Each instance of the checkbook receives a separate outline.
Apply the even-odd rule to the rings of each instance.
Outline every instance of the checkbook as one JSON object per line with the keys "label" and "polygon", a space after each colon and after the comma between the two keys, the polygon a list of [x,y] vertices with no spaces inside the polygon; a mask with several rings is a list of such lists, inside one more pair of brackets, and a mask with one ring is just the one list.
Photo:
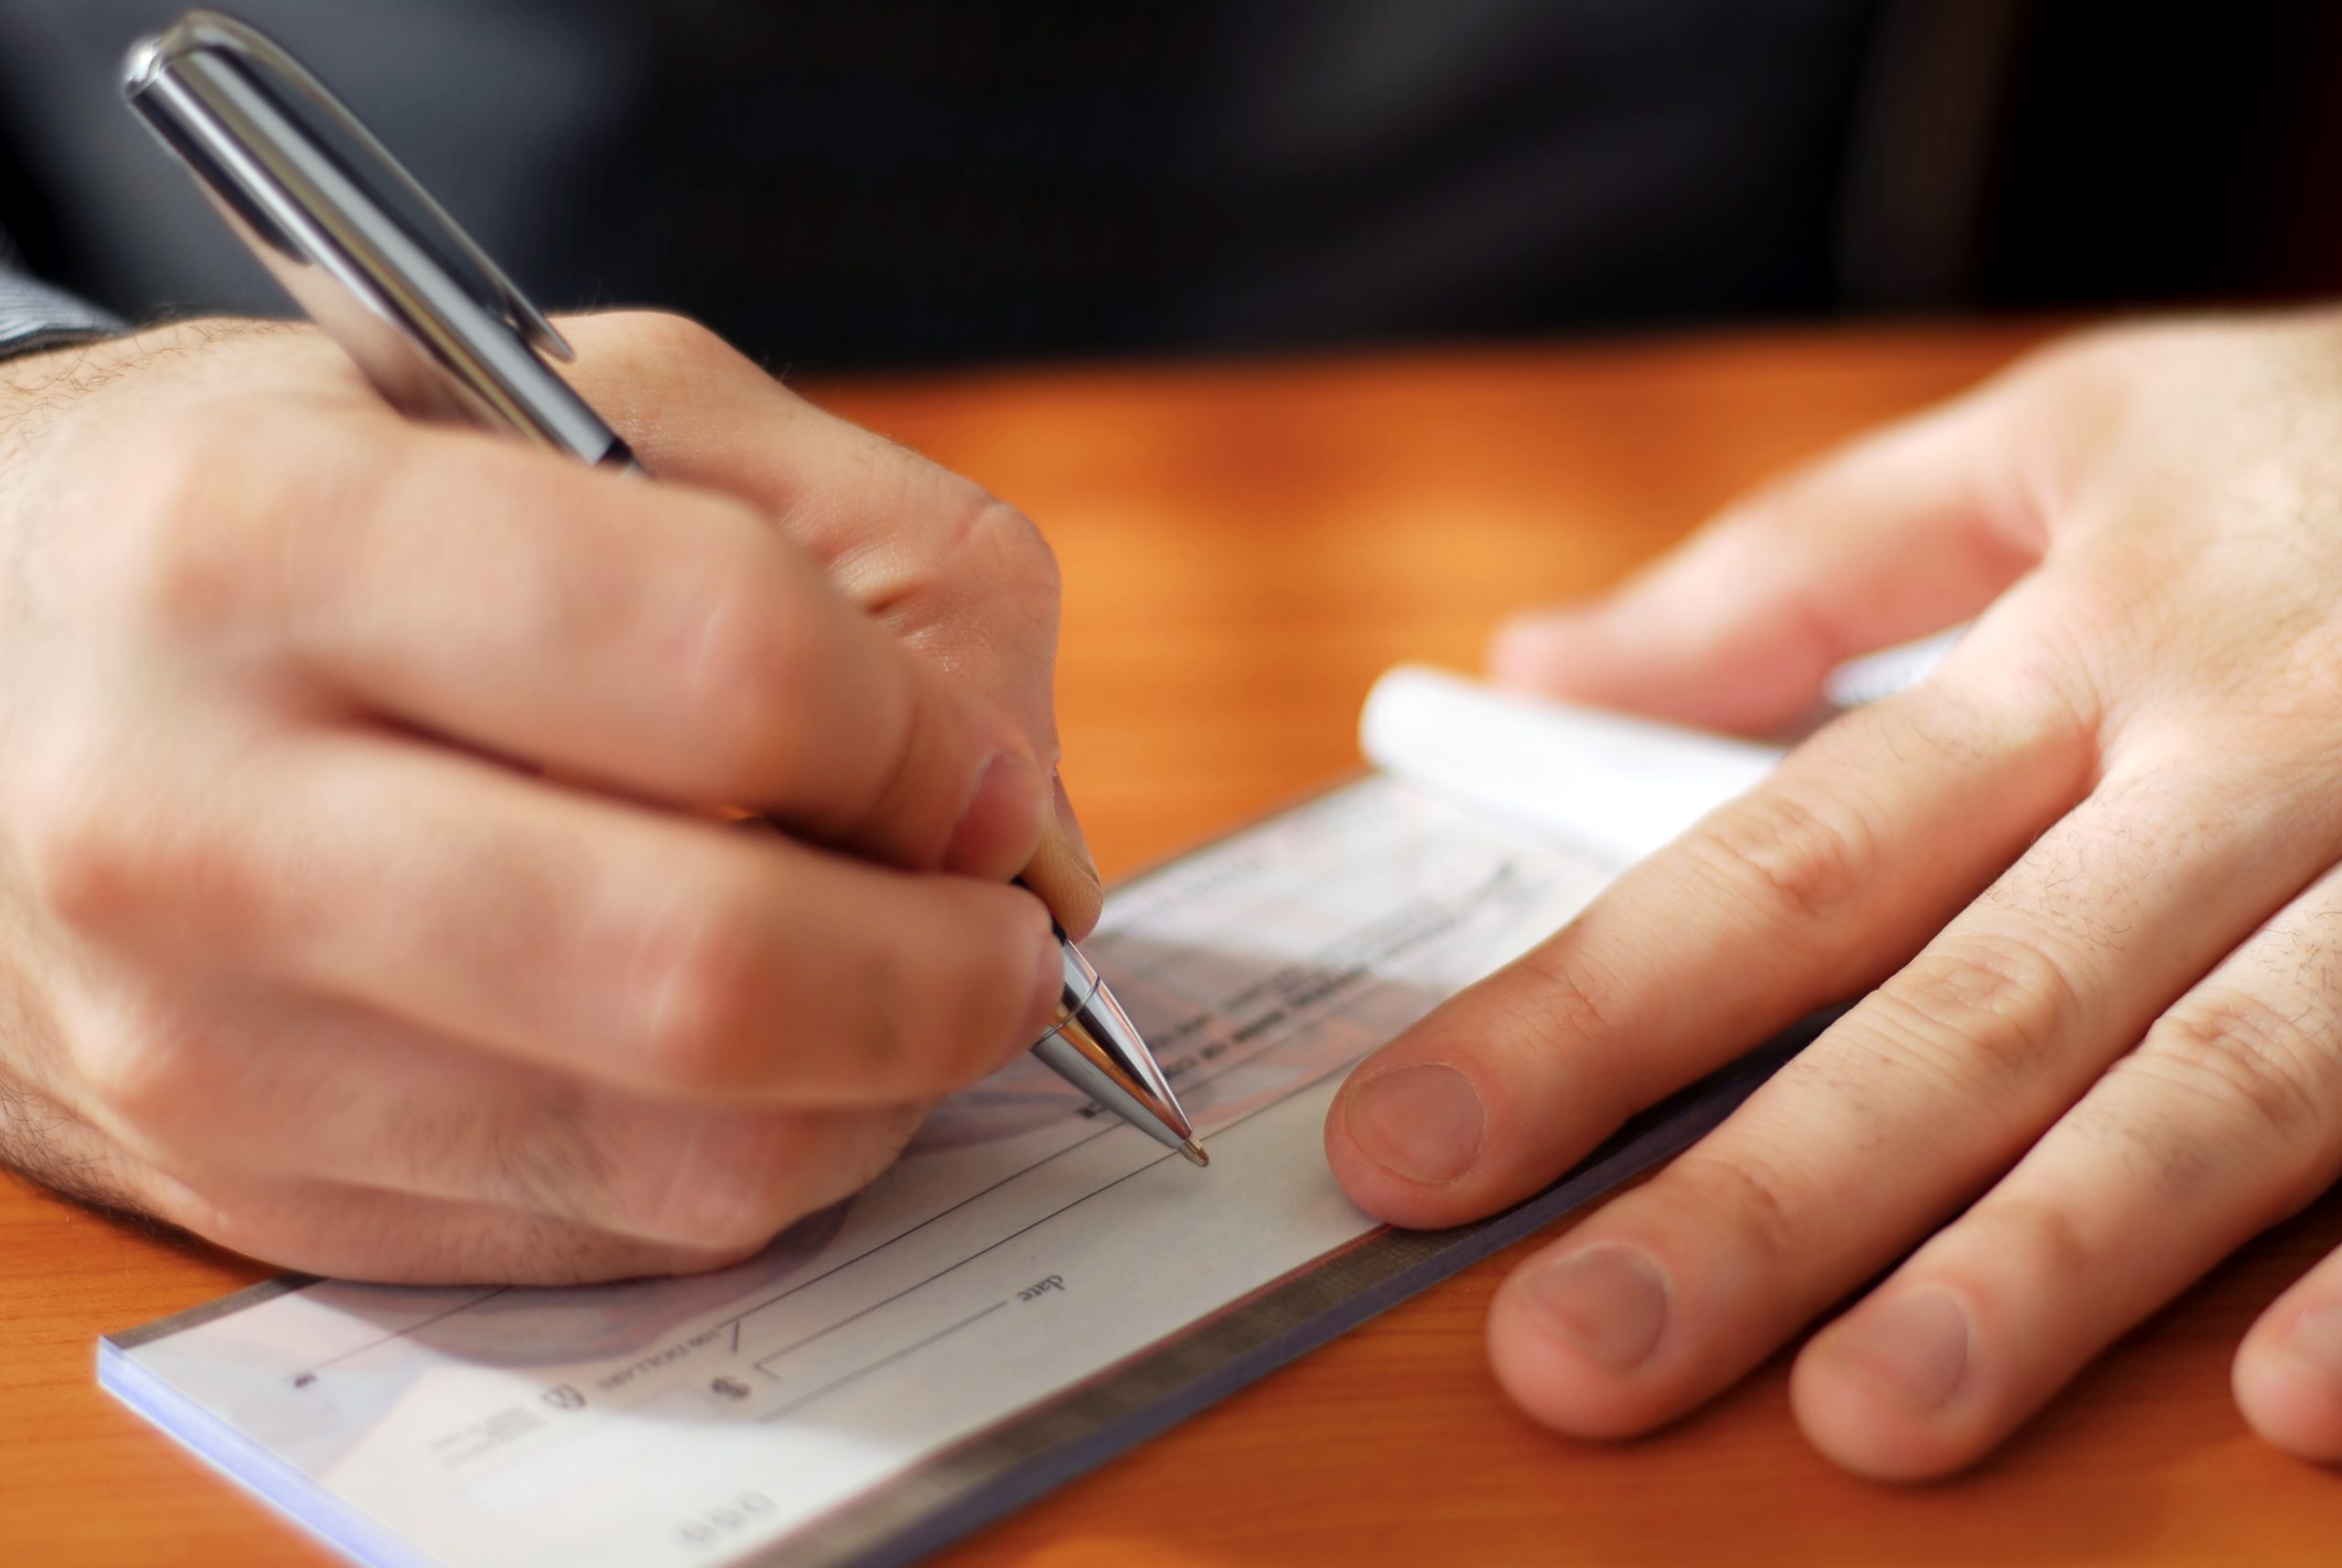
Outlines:
{"label": "checkbook", "polygon": [[102,1385],[218,1468],[357,1561],[384,1568],[757,1564],[827,1568],[903,1563],[1042,1492],[1672,1155],[1715,1124],[1819,1027],[1810,1022],[1643,1115],[1552,1188],[1505,1214],[1448,1232],[1394,1231],[1348,1204],[1325,1167],[1320,1124],[1345,1071],[1431,1007],[1568,921],[1623,868],[1764,775],[1778,752],[1687,731],[1510,697],[1431,671],[1405,669],[1378,683],[1361,725],[1372,772],[1203,847],[1116,890],[1089,952],[1152,1043],[1213,1158],[1201,1175],[1026,1058],[940,1106],[897,1166],[858,1196],[788,1230],[753,1261],[717,1274],[570,1289],[416,1289],[285,1277],[101,1343]]}

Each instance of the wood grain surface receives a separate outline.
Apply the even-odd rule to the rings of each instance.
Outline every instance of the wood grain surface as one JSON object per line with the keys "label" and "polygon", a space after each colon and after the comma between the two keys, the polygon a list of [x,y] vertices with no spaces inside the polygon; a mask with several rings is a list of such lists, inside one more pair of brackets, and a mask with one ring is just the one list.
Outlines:
{"label": "wood grain surface", "polygon": [[[976,477],[1036,516],[1058,545],[1067,583],[1061,695],[1069,781],[1110,877],[1166,855],[1355,768],[1354,715],[1373,675],[1402,658],[1472,666],[1492,619],[1520,602],[1595,590],[1668,544],[1738,489],[1867,424],[1949,393],[2008,360],[2036,333],[1939,329],[1230,366],[1047,371],[814,388],[817,398]],[[2342,1202],[2332,1197],[2254,1245],[2120,1347],[1997,1460],[1954,1483],[1899,1489],[1850,1480],[1816,1459],[1789,1421],[1780,1360],[1711,1409],[1649,1440],[1611,1447],[1570,1442],[1535,1429],[1501,1402],[1481,1361],[1481,1321],[1501,1258],[1434,1290],[948,1552],[954,1568],[1452,1563],[2342,1563],[2342,1477],[2278,1456],[2250,1437],[2227,1395],[2229,1351],[2259,1306],[2342,1236]],[[0,1177],[0,1566],[324,1563],[327,1555],[98,1391],[91,1373],[96,1337],[207,1300],[266,1271],[96,1218]]]}

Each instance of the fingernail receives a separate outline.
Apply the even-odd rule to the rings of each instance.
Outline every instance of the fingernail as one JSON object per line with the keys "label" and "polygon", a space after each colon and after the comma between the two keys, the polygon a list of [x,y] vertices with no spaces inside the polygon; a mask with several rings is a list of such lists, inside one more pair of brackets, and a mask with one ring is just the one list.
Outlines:
{"label": "fingernail", "polygon": [[1078,858],[1092,882],[1100,881],[1093,856],[1060,774],[1053,772],[1051,778],[1052,805],[1052,821],[1060,832],[1067,845]]}
{"label": "fingernail", "polygon": [[1547,1326],[1585,1358],[1615,1371],[1628,1372],[1649,1359],[1665,1328],[1668,1314],[1668,1289],[1656,1266],[1638,1251],[1614,1245],[1596,1245],[1531,1266],[1517,1279],[1517,1287]]}
{"label": "fingernail", "polygon": [[1345,1122],[1352,1141],[1376,1163],[1405,1179],[1426,1184],[1446,1183],[1464,1174],[1477,1158],[1485,1129],[1485,1110],[1477,1090],[1467,1076],[1446,1065],[1428,1064],[1394,1069],[1363,1081],[1346,1098]]}
{"label": "fingernail", "polygon": [[2342,1302],[2310,1309],[2297,1316],[2282,1341],[2284,1350],[2304,1366],[2337,1387],[2342,1387]]}
{"label": "fingernail", "polygon": [[1961,1385],[1969,1361],[1971,1332],[1968,1313],[1955,1298],[1940,1290],[1924,1290],[1860,1310],[1824,1340],[1827,1357],[1843,1372],[1868,1384],[1917,1413],[1932,1413],[1946,1405]]}
{"label": "fingernail", "polygon": [[1029,859],[1042,827],[1046,807],[1044,784],[1037,767],[1019,752],[1004,752],[994,756],[980,772],[948,843],[942,863],[945,869],[971,875],[999,879],[1014,875]]}
{"label": "fingernail", "polygon": [[1062,781],[1052,776],[1050,822],[1026,872],[1026,883],[1047,900],[1078,938],[1097,915],[1101,900],[1101,882]]}

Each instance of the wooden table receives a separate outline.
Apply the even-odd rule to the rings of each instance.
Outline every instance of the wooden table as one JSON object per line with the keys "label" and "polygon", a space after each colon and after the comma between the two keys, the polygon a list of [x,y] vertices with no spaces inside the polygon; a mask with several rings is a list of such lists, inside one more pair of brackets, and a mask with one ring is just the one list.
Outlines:
{"label": "wooden table", "polygon": [[[2031,334],[1999,330],[1787,337],[1251,366],[1037,373],[830,388],[824,401],[979,478],[1025,506],[1058,542],[1068,585],[1061,693],[1071,782],[1110,877],[1168,854],[1354,768],[1354,714],[1375,672],[1408,657],[1472,665],[1492,618],[1520,600],[1589,591],[1669,542],[1740,486],[1856,428],[1951,392],[2009,358]],[[2229,1350],[2260,1305],[2342,1236],[2342,1202],[2333,1198],[2258,1243],[2123,1345],[1993,1464],[1954,1484],[1899,1490],[1851,1480],[1816,1459],[1789,1422],[1781,1360],[1707,1412],[1651,1440],[1608,1448],[1542,1433],[1502,1402],[1481,1362],[1481,1321],[1501,1258],[1444,1285],[962,1545],[944,1560],[959,1567],[1088,1565],[1809,1563],[2342,1563],[2342,1477],[2267,1452],[2244,1429],[2226,1392]],[[199,1302],[261,1275],[253,1264],[134,1233],[0,1180],[0,1564],[317,1563],[325,1555],[98,1391],[91,1369],[96,1337]]]}

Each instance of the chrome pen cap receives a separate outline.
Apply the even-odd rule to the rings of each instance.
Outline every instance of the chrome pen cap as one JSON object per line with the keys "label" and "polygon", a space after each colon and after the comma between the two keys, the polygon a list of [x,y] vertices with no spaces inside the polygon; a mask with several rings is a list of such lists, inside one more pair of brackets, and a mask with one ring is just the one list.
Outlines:
{"label": "chrome pen cap", "polygon": [[635,467],[626,446],[548,362],[574,358],[564,337],[370,130],[313,72],[263,33],[225,14],[199,8],[131,50],[122,84],[125,97],[167,149],[182,161],[235,231],[314,321],[338,341],[393,405],[418,418],[452,419],[518,433],[549,448],[620,470]]}

